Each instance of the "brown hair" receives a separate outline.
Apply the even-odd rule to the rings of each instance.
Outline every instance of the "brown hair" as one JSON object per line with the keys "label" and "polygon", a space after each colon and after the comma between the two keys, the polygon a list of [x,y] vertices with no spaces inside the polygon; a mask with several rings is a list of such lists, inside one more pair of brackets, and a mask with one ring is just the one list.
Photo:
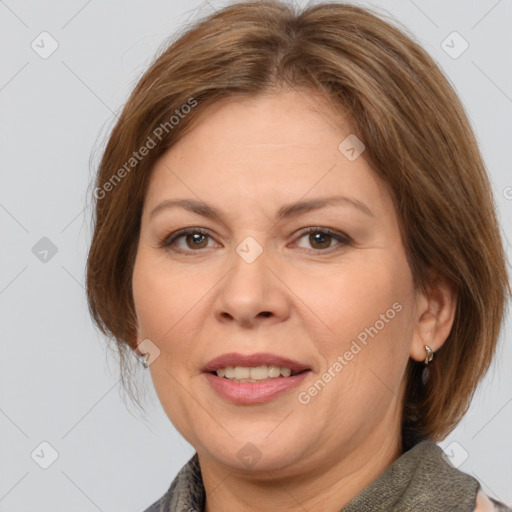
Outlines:
{"label": "brown hair", "polygon": [[100,163],[95,186],[95,226],[87,265],[87,294],[92,317],[102,332],[113,338],[121,356],[122,376],[136,344],[136,324],[131,281],[145,193],[155,161],[197,122],[210,105],[226,100],[271,93],[279,86],[319,90],[332,105],[348,112],[358,137],[367,146],[363,155],[376,174],[384,180],[392,196],[415,286],[427,292],[432,268],[456,288],[457,297],[456,315],[450,334],[430,368],[427,383],[422,380],[423,364],[409,360],[403,416],[403,436],[405,448],[423,437],[441,440],[455,427],[467,410],[477,384],[489,368],[495,350],[510,289],[505,258],[490,185],[472,129],[458,97],[435,62],[403,28],[366,9],[347,4],[325,3],[308,7],[301,11],[277,1],[250,2],[234,3],[187,28],[153,63],[138,82],[112,131]]}

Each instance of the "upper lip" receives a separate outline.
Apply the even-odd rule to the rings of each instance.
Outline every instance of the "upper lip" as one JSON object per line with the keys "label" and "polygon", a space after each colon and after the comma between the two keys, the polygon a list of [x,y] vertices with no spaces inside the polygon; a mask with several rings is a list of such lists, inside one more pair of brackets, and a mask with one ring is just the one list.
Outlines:
{"label": "upper lip", "polygon": [[270,353],[259,353],[246,355],[235,353],[227,353],[210,360],[202,369],[203,372],[213,372],[221,368],[241,366],[244,367],[250,367],[266,365],[270,365],[288,368],[293,372],[299,372],[310,369],[308,365],[290,359],[285,357]]}

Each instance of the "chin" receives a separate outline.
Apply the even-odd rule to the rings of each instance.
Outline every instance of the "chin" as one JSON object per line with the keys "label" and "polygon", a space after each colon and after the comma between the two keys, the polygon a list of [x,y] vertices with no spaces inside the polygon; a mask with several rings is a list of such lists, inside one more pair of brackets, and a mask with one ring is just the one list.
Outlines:
{"label": "chin", "polygon": [[203,450],[218,463],[231,470],[249,471],[255,473],[262,471],[279,471],[291,467],[296,467],[296,462],[302,458],[302,453],[298,451],[297,446],[304,447],[304,443],[298,442],[286,435],[272,437],[267,437],[269,432],[276,428],[276,424],[272,422],[272,426],[263,433],[252,435],[248,433],[232,438],[227,434],[222,440],[208,439],[209,445],[203,444]]}

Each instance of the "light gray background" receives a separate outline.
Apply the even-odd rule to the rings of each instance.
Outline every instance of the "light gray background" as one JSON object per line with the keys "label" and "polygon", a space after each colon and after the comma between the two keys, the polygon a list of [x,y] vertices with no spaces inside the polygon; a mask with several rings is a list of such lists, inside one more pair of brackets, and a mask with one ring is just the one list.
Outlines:
{"label": "light gray background", "polygon": [[[157,49],[181,25],[226,3],[191,1],[68,1],[0,0],[0,124],[1,160],[0,217],[2,238],[0,286],[1,335],[0,374],[0,511],[19,512],[107,511],[140,512],[166,491],[177,471],[193,453],[193,448],[176,433],[155,396],[149,374],[141,370],[140,385],[148,389],[148,414],[145,420],[130,412],[121,397],[117,361],[90,322],[84,292],[84,267],[90,232],[91,208],[87,205],[91,176],[89,159],[94,148],[97,156],[107,133],[134,84]],[[511,233],[512,203],[511,145],[512,99],[512,1],[383,0],[358,3],[384,10],[406,25],[438,62],[457,89],[472,121],[493,183],[497,207],[505,236]],[[487,494],[512,504],[512,347],[510,317],[503,331],[496,364],[481,386],[465,419],[442,445],[461,469],[479,478]],[[455,60],[440,45],[455,30],[469,43],[469,48]],[[49,49],[49,40],[41,44],[39,34],[47,30],[60,46],[45,60],[31,48],[32,41]],[[58,250],[43,263],[31,250],[42,237],[48,237]],[[48,442],[59,456],[47,470],[38,465],[51,457],[51,449],[39,443]],[[447,42],[457,50],[461,41]]]}

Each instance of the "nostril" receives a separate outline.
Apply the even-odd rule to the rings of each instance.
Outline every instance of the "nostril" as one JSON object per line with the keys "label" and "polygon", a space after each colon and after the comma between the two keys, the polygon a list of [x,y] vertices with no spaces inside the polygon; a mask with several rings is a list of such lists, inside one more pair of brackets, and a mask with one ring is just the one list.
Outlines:
{"label": "nostril", "polygon": [[267,311],[263,312],[261,312],[260,315],[266,317],[268,317],[272,315],[272,313]]}

